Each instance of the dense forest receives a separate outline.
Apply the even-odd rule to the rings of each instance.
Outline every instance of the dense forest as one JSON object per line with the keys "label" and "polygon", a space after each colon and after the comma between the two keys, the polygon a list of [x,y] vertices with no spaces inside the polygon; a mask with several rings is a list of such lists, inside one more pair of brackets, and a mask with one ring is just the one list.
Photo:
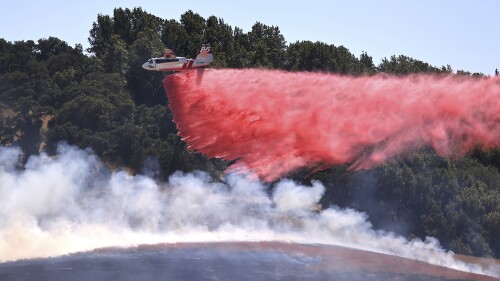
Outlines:
{"label": "dense forest", "polygon": [[[176,170],[189,171],[203,169],[218,179],[228,164],[223,161],[206,157],[188,150],[184,142],[178,137],[162,83],[163,74],[144,71],[140,66],[148,58],[161,55],[166,46],[179,54],[194,57],[201,43],[210,42],[215,50],[213,68],[239,68],[254,67],[302,71],[330,72],[345,75],[371,75],[382,72],[397,75],[424,73],[470,76],[481,78],[483,74],[459,70],[454,72],[450,66],[436,67],[422,61],[402,55],[384,58],[377,66],[366,52],[356,56],[343,46],[308,41],[286,42],[278,27],[256,22],[248,32],[225,23],[223,19],[212,16],[205,18],[190,10],[180,16],[180,21],[161,19],[139,8],[132,9],[114,9],[113,15],[98,15],[90,30],[89,49],[84,51],[81,45],[70,46],[63,40],[52,37],[31,41],[9,42],[0,38],[0,146],[19,146],[24,151],[24,161],[31,155],[43,152],[54,155],[59,143],[63,142],[83,148],[91,148],[111,168],[125,167],[132,173],[148,173],[163,180]],[[344,166],[339,166],[311,174],[307,171],[300,171],[290,177],[305,184],[316,178],[325,184],[327,191],[321,202],[325,208],[332,204],[342,207],[350,207],[366,212],[375,228],[392,231],[410,238],[432,236],[438,238],[445,248],[463,254],[500,258],[500,148],[484,152],[478,149],[459,159],[450,159],[439,156],[430,149],[423,149],[370,170],[354,172]]]}

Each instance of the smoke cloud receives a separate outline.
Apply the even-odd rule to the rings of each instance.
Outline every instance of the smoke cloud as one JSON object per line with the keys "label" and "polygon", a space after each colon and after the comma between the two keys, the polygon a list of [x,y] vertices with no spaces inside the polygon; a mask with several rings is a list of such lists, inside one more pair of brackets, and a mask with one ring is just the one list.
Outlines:
{"label": "smoke cloud", "polygon": [[265,184],[236,175],[227,176],[226,183],[214,181],[207,174],[200,172],[186,174],[176,173],[166,182],[159,182],[142,175],[132,176],[123,171],[112,172],[90,151],[62,145],[54,158],[43,155],[30,157],[26,165],[21,168],[18,159],[21,151],[11,148],[0,147],[0,262],[20,259],[55,256],[104,247],[123,247],[144,244],[185,242],[242,241],[285,241],[313,244],[317,243],[339,245],[414,259],[460,270],[500,276],[498,272],[463,263],[455,260],[452,253],[444,251],[436,239],[428,238],[424,241],[416,239],[410,241],[390,233],[373,230],[365,214],[349,209],[331,208],[320,211],[316,205],[325,190],[321,182],[314,182],[311,187],[301,185],[289,180],[281,180],[270,195]]}
{"label": "smoke cloud", "polygon": [[241,70],[221,69],[205,71],[200,83],[196,72],[172,75],[163,81],[179,132],[192,149],[212,157],[219,157],[236,162],[229,170],[251,171],[265,181],[273,181],[299,168],[312,168],[319,169],[337,164],[352,163],[352,169],[369,168],[422,146],[431,146],[440,155],[461,156],[476,146],[485,149],[500,146],[500,78],[477,79],[448,76],[438,77],[419,75],[400,77],[383,75],[359,77],[353,77],[314,73],[294,73],[278,71],[249,69]]}

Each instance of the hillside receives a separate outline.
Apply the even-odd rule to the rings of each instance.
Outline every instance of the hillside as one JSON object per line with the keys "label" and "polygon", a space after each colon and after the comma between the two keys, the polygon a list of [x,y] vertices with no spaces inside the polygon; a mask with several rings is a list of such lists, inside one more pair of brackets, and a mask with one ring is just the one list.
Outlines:
{"label": "hillside", "polygon": [[[133,173],[147,173],[163,180],[177,170],[185,171],[204,170],[216,178],[220,178],[228,163],[192,152],[178,136],[162,83],[163,74],[144,71],[140,66],[147,58],[160,55],[166,46],[174,50],[179,54],[194,57],[201,43],[210,42],[215,50],[215,68],[266,68],[296,71],[328,72],[354,76],[381,73],[400,75],[423,73],[482,78],[482,74],[459,70],[454,74],[451,66],[436,67],[422,61],[402,55],[393,55],[376,65],[365,51],[357,57],[345,47],[318,42],[302,41],[287,43],[278,27],[256,22],[248,32],[225,23],[223,19],[212,16],[206,19],[190,10],[180,16],[180,20],[158,18],[138,8],[134,9],[115,9],[113,15],[98,15],[90,30],[90,48],[84,51],[81,45],[71,46],[61,39],[52,37],[31,41],[8,42],[0,38],[0,144],[4,146],[18,146],[24,151],[24,158],[42,152],[55,155],[59,142],[65,142],[83,148],[89,147],[111,167],[127,167]],[[484,152],[478,149],[460,159],[443,158],[430,149],[423,149],[374,169],[355,172],[342,165],[311,174],[307,170],[291,175],[295,180],[306,183],[318,178],[328,188],[322,200],[323,207],[333,204],[365,211],[376,228],[394,231],[408,237],[421,237],[432,236],[439,239],[445,248],[464,254],[500,258],[500,148]]]}

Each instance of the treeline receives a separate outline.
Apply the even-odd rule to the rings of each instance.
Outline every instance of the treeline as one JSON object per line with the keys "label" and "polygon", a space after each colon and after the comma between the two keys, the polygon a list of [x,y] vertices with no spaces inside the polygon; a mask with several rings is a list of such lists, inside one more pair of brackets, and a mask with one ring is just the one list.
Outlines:
{"label": "treeline", "polygon": [[[371,75],[382,72],[397,75],[416,73],[453,74],[450,66],[436,67],[422,61],[402,55],[384,58],[377,66],[365,51],[357,57],[344,47],[320,42],[300,41],[288,44],[278,27],[256,22],[248,32],[225,23],[223,19],[212,16],[205,19],[191,10],[182,14],[179,21],[162,19],[139,9],[114,9],[113,15],[98,15],[90,30],[89,49],[84,51],[80,44],[72,47],[62,40],[53,37],[32,41],[8,42],[0,38],[0,145],[18,145],[24,152],[25,157],[44,151],[52,155],[61,141],[84,148],[90,147],[111,167],[127,167],[131,173],[146,172],[163,179],[176,170],[189,171],[200,168],[218,178],[228,163],[191,152],[178,137],[162,84],[163,74],[145,71],[140,67],[149,57],[161,55],[164,48],[170,48],[180,55],[194,57],[202,43],[211,43],[214,48],[215,61],[212,67],[223,68],[259,67],[297,71],[317,71],[351,75]],[[336,167],[310,175],[304,170],[292,176],[296,179],[305,182],[318,178],[328,187],[322,203],[326,208],[330,203],[366,211],[376,228],[394,231],[408,237],[434,236],[440,240],[446,248],[460,253],[500,257],[500,149],[486,152],[476,151],[458,161],[437,156],[432,150],[423,150],[368,171],[352,172],[345,166]],[[455,75],[480,76],[484,74],[458,70]]]}
{"label": "treeline", "polygon": [[394,232],[412,238],[436,237],[445,248],[461,254],[500,258],[500,248],[500,149],[485,152],[475,151],[466,157],[456,160],[441,157],[428,148],[370,170],[355,172],[349,171],[348,166],[340,166],[316,173],[308,177],[295,176],[300,180],[306,183],[314,179],[322,181],[329,188],[321,201],[324,207],[334,204],[343,207],[349,207],[366,212],[375,228]]}

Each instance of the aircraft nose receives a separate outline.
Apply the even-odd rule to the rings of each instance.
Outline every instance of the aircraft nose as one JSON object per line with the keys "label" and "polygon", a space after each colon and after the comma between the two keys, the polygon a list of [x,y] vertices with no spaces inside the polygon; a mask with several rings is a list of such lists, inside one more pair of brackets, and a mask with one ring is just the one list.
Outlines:
{"label": "aircraft nose", "polygon": [[148,69],[148,67],[147,62],[143,64],[142,67],[144,69]]}

